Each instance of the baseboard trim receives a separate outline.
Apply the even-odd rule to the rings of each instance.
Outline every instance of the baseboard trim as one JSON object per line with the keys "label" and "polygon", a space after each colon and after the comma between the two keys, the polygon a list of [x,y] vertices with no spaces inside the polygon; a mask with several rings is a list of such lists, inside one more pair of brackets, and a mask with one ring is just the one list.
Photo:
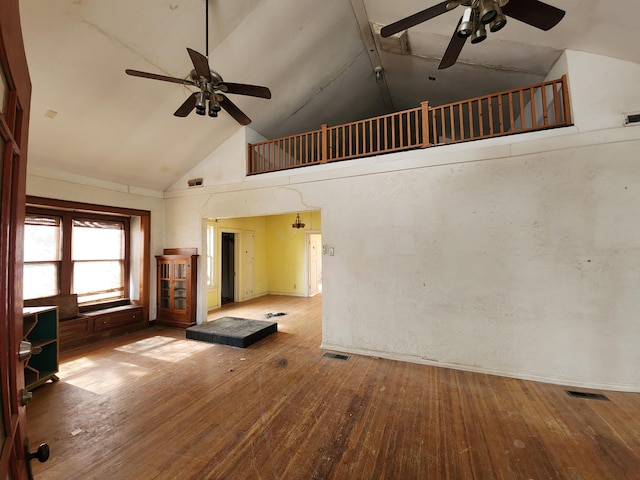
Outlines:
{"label": "baseboard trim", "polygon": [[548,376],[509,371],[441,362],[411,355],[376,351],[366,349],[348,348],[330,343],[322,342],[321,349],[344,353],[374,357],[438,367],[506,377],[552,384],[566,386],[609,391],[615,391],[631,393],[640,393],[640,385],[626,384],[617,384],[593,382],[575,381],[570,379]]}

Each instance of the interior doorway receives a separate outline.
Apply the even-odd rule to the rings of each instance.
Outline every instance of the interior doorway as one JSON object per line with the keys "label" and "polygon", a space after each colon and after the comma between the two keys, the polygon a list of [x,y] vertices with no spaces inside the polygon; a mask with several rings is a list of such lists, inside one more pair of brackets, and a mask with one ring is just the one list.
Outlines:
{"label": "interior doorway", "polygon": [[235,253],[236,239],[236,234],[229,232],[221,232],[221,268],[220,293],[221,297],[220,301],[222,305],[234,302],[236,293],[235,288],[236,268],[235,270],[236,257]]}
{"label": "interior doorway", "polygon": [[308,296],[313,296],[322,292],[322,245],[321,234],[308,232],[306,236],[307,268]]}

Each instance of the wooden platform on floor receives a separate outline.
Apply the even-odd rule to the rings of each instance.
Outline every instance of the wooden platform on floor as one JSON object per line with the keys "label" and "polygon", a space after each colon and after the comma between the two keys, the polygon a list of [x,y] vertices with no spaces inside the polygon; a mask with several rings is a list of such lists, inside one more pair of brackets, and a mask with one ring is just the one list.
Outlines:
{"label": "wooden platform on floor", "polygon": [[243,350],[184,339],[184,330],[154,328],[62,354],[58,383],[38,387],[27,409],[30,444],[49,443],[52,455],[47,463],[31,462],[37,479],[87,480],[92,479],[337,479],[506,479],[637,479],[640,463],[640,394],[605,392],[610,402],[571,397],[559,386],[352,355],[345,361],[321,356],[321,296],[307,299],[275,296],[219,309],[210,318],[229,316],[263,319],[266,312],[288,312],[278,319],[278,332]]}
{"label": "wooden platform on floor", "polygon": [[187,328],[185,332],[187,339],[195,340],[232,346],[234,347],[245,348],[251,345],[273,333],[277,332],[277,323],[263,320],[249,319],[228,316],[213,320]]}

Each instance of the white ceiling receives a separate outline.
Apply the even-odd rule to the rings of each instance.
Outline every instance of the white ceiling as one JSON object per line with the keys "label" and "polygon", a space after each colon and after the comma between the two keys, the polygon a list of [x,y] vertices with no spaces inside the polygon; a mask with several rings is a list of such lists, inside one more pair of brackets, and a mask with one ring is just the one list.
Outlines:
{"label": "white ceiling", "polygon": [[[318,128],[323,123],[334,125],[419,105],[424,100],[436,105],[541,81],[564,49],[591,52],[640,63],[640,49],[637,45],[640,4],[637,0],[548,0],[550,4],[567,11],[565,18],[547,33],[511,19],[506,27],[478,45],[466,44],[458,63],[448,70],[436,70],[461,12],[462,7],[410,29],[407,34],[411,54],[401,55],[383,50],[370,25],[386,25],[440,2],[428,0],[209,0],[209,65],[227,81],[268,86],[273,94],[270,100],[234,95],[230,98],[254,121],[250,127],[269,139]],[[192,68],[186,46],[205,54],[205,0],[20,0],[21,18],[33,89],[29,151],[29,163],[118,183],[164,191],[212,152],[241,127],[223,111],[217,119],[192,114],[185,119],[172,116],[190,92],[182,85],[125,76],[126,68],[185,78]],[[383,66],[385,82],[377,85],[373,70],[376,65]]]}

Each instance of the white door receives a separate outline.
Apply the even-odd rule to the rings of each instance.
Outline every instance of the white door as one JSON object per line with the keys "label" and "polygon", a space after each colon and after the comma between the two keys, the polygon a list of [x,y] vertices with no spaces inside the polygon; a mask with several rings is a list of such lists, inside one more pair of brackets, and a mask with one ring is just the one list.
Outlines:
{"label": "white door", "polygon": [[321,253],[322,249],[321,244],[321,234],[307,233],[307,246],[308,296],[314,296],[322,291],[322,260]]}
{"label": "white door", "polygon": [[243,234],[243,272],[244,296],[243,300],[249,299],[254,296],[255,288],[254,269],[255,271],[255,233],[252,231],[245,231]]}

